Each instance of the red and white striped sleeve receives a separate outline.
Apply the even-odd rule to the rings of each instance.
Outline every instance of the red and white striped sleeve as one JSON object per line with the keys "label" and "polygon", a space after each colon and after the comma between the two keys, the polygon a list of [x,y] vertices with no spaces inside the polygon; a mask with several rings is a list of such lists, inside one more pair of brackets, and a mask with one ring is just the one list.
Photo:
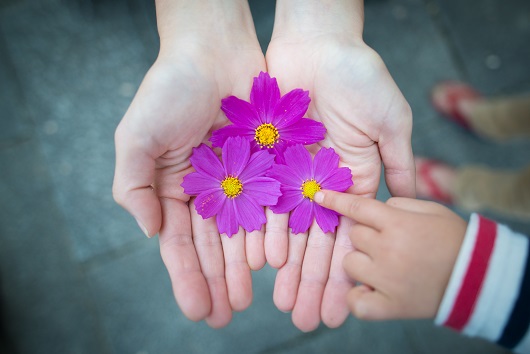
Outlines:
{"label": "red and white striped sleeve", "polygon": [[512,231],[505,226],[496,223],[477,214],[473,214],[470,219],[466,233],[449,282],[435,320],[435,324],[449,327],[468,336],[478,336],[519,353],[530,353],[530,243],[528,237]]}

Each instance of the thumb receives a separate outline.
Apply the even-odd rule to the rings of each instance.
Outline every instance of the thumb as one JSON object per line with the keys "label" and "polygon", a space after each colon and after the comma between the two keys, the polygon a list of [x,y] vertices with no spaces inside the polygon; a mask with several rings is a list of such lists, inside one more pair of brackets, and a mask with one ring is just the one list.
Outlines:
{"label": "thumb", "polygon": [[138,140],[129,134],[122,128],[118,127],[115,134],[116,154],[116,163],[114,180],[113,185],[113,196],[116,202],[127,210],[136,220],[139,226],[147,237],[152,237],[160,231],[162,217],[160,202],[155,192],[151,186],[154,181],[155,167],[155,158],[148,153],[145,148],[138,143]]}

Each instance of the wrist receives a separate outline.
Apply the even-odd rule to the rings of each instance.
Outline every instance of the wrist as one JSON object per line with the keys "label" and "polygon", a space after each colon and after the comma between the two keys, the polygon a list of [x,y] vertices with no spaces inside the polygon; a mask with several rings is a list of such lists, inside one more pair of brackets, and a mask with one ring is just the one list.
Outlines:
{"label": "wrist", "polygon": [[316,37],[332,35],[341,38],[357,41],[362,41],[362,34],[364,23],[364,13],[363,0],[277,0],[274,29],[272,39],[285,38],[304,40]]}
{"label": "wrist", "polygon": [[160,52],[162,56],[180,51],[184,48],[204,48],[209,51],[219,48],[242,49],[253,49],[259,46],[247,0],[232,0],[228,1],[208,0],[156,0],[157,24],[160,40]]}

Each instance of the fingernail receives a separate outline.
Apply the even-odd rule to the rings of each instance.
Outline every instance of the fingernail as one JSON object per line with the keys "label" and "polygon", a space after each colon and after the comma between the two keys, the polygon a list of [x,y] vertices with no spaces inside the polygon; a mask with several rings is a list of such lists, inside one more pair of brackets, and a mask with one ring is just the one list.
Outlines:
{"label": "fingernail", "polygon": [[149,234],[146,227],[137,219],[136,220],[138,225],[147,238],[150,238]]}
{"label": "fingernail", "polygon": [[314,195],[314,201],[318,203],[322,203],[324,198],[324,194],[321,192],[316,192]]}

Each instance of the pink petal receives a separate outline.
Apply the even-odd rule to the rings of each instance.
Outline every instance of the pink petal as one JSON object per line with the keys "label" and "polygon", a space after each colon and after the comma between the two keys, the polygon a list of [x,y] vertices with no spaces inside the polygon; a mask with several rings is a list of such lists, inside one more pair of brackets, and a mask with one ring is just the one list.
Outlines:
{"label": "pink petal", "polygon": [[262,150],[252,154],[247,165],[243,170],[239,176],[239,177],[243,183],[247,180],[256,176],[264,176],[265,174],[271,167],[273,165],[275,156],[271,154],[266,150]]}
{"label": "pink petal", "polygon": [[261,118],[261,122],[270,123],[273,115],[274,109],[280,99],[280,91],[277,83],[276,78],[271,78],[268,73],[260,72],[258,77],[254,78],[253,85],[250,96],[251,103],[255,108]]}
{"label": "pink petal", "polygon": [[328,232],[334,232],[336,227],[339,223],[338,214],[334,211],[323,207],[315,203],[314,204],[314,210],[315,216],[317,223],[323,232],[327,233]]}
{"label": "pink petal", "polygon": [[294,173],[300,180],[304,181],[308,179],[312,178],[312,162],[311,155],[303,145],[298,144],[288,147],[285,151],[284,156],[286,164],[291,168]]}
{"label": "pink petal", "polygon": [[193,166],[196,170],[204,175],[210,176],[215,179],[219,181],[223,180],[225,176],[224,173],[224,168],[216,154],[215,154],[211,148],[204,144],[201,144],[198,148],[193,148],[193,152],[190,160]]}
{"label": "pink petal", "polygon": [[279,129],[287,127],[295,123],[303,117],[309,106],[310,101],[309,92],[300,89],[296,89],[289,92],[282,97],[281,98],[275,108],[273,116],[272,124]]}
{"label": "pink petal", "polygon": [[310,201],[309,199],[305,198],[291,213],[289,220],[289,226],[294,234],[295,234],[307,231],[311,225],[314,215],[313,208],[315,203]]}
{"label": "pink petal", "polygon": [[238,177],[243,170],[247,163],[250,157],[250,144],[248,140],[244,138],[240,137],[229,137],[223,146],[222,150],[222,154],[223,162],[227,176],[233,176]]}
{"label": "pink petal", "polygon": [[281,189],[282,194],[279,198],[277,204],[271,207],[272,211],[277,214],[281,214],[289,212],[296,208],[300,203],[302,203],[304,198],[300,190],[292,189],[285,189]]}
{"label": "pink petal", "polygon": [[266,220],[264,208],[255,201],[250,198],[243,193],[241,195],[234,199],[234,209],[237,216],[238,223],[248,232],[261,229],[261,226],[266,223]]}
{"label": "pink petal", "polygon": [[254,107],[249,103],[234,96],[230,96],[222,100],[222,104],[221,108],[226,115],[229,120],[237,126],[239,127],[255,129],[261,123],[259,118],[258,113]]}
{"label": "pink petal", "polygon": [[219,181],[215,179],[197,172],[194,172],[184,176],[182,184],[181,185],[184,189],[184,193],[195,196],[210,189],[221,188]]}
{"label": "pink petal", "polygon": [[222,147],[226,141],[229,137],[244,136],[249,140],[253,140],[254,136],[254,130],[249,128],[242,128],[235,125],[229,125],[212,132],[212,135],[209,140],[212,144],[213,147]]}
{"label": "pink petal", "polygon": [[292,143],[297,143],[307,145],[315,143],[324,139],[325,134],[326,130],[323,124],[314,120],[306,118],[302,118],[297,122],[287,127],[279,129],[280,139],[288,141]]}
{"label": "pink petal", "polygon": [[314,177],[319,182],[323,181],[327,176],[338,168],[339,160],[339,155],[335,153],[334,148],[321,148],[315,156],[313,161]]}
{"label": "pink petal", "polygon": [[276,164],[271,167],[271,169],[267,172],[267,176],[275,179],[281,183],[282,185],[289,186],[295,189],[299,189],[305,180],[302,178],[297,176],[294,171],[290,166]]}
{"label": "pink petal", "polygon": [[209,218],[217,214],[220,210],[223,205],[225,199],[227,199],[222,189],[214,189],[202,193],[197,196],[194,202],[197,213],[205,219]]}
{"label": "pink petal", "polygon": [[226,198],[224,203],[216,219],[218,229],[220,233],[225,233],[229,237],[238,232],[239,227],[234,206],[234,199]]}
{"label": "pink petal", "polygon": [[256,201],[260,205],[264,206],[268,206],[275,205],[278,201],[278,197],[282,195],[280,191],[280,183],[274,179],[266,177],[254,177],[244,183],[243,188],[243,193],[247,195]]}
{"label": "pink petal", "polygon": [[327,189],[342,192],[346,190],[353,185],[351,170],[347,167],[343,167],[337,169],[330,174],[322,181],[318,181],[320,184],[322,189]]}

